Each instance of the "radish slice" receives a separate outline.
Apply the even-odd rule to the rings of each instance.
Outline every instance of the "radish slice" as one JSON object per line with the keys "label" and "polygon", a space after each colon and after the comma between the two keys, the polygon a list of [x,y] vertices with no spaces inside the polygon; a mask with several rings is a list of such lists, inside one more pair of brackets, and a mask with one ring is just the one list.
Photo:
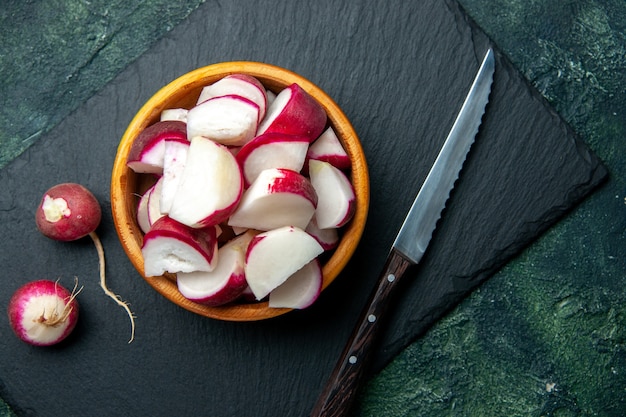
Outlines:
{"label": "radish slice", "polygon": [[227,95],[212,98],[190,109],[187,115],[187,136],[191,138],[201,136],[229,146],[241,146],[253,138],[256,133],[259,121],[259,105],[243,97],[236,95]]}
{"label": "radish slice", "polygon": [[188,226],[200,228],[211,225],[215,225],[227,219],[236,208],[243,191],[243,176],[236,160],[226,147],[200,136],[192,138],[182,176],[176,193],[169,211],[169,216],[173,219]]}
{"label": "radish slice", "polygon": [[282,284],[273,290],[269,295],[269,307],[278,308],[284,308],[303,309],[309,307],[318,297],[321,292],[323,279],[322,270],[318,260],[316,259],[306,265],[291,276]]}
{"label": "radish slice", "polygon": [[338,138],[332,127],[328,127],[320,137],[313,142],[309,148],[307,154],[307,159],[313,159],[328,162],[332,165],[341,170],[348,170],[351,166],[351,162],[349,157]]}
{"label": "radish slice", "polygon": [[284,282],[292,275],[323,252],[323,249],[315,239],[301,229],[291,226],[287,226],[258,234],[253,238],[248,247],[246,258],[246,279],[257,300],[261,300],[273,290]]}
{"label": "radish slice", "polygon": [[148,232],[151,226],[149,219],[148,206],[150,195],[154,188],[154,186],[152,186],[142,195],[138,203],[136,216],[138,224],[140,228],[144,234]]}
{"label": "radish slice", "polygon": [[163,171],[163,175],[161,180],[162,184],[160,192],[159,205],[159,209],[160,213],[165,214],[169,213],[179,186],[186,163],[188,151],[191,143],[187,140],[181,140],[169,139],[165,141]]}
{"label": "radish slice", "polygon": [[245,254],[249,243],[255,234],[250,232],[233,239],[219,249],[218,254],[218,262],[216,268],[208,273],[199,271],[188,273],[177,273],[177,286],[182,295],[195,302],[209,306],[219,306],[230,302],[240,297],[248,285],[245,278]]}
{"label": "radish slice", "polygon": [[278,133],[298,135],[303,135],[309,138],[310,143],[316,139],[322,132],[326,126],[327,116],[325,111],[319,103],[297,84],[294,83],[284,89],[276,96],[268,110],[265,118],[261,123],[258,129],[257,135],[264,133]]}
{"label": "radish slice", "polygon": [[287,135],[274,133],[268,133],[257,136],[241,148],[237,154],[236,158],[242,169],[244,176],[247,185],[251,184],[263,170],[271,168],[283,168],[292,170],[298,172],[302,170],[309,145],[309,141],[307,137],[303,136]]}
{"label": "radish slice", "polygon": [[160,276],[166,272],[175,273],[179,272],[210,271],[217,266],[217,243],[216,228],[212,226],[201,229],[193,229],[177,222],[165,215],[152,225],[151,229],[144,237],[144,242],[142,248],[142,253],[144,261],[144,276]]}
{"label": "radish slice", "polygon": [[314,214],[317,203],[317,196],[313,187],[308,179],[295,171],[277,168],[273,168],[262,171],[249,189],[244,192],[238,207],[228,220],[228,225],[233,227],[254,229],[266,231],[284,226],[294,226],[304,229]]}
{"label": "radish slice", "polygon": [[312,184],[318,196],[318,205],[316,209],[315,216],[317,224],[321,229],[330,228],[337,228],[346,224],[353,217],[356,207],[356,199],[353,186],[350,181],[344,173],[327,162],[313,160],[309,160],[309,173]]}
{"label": "radish slice", "polygon": [[188,110],[184,108],[174,108],[172,109],[166,109],[161,112],[160,121],[177,121],[186,122]]}
{"label": "radish slice", "polygon": [[315,216],[313,217],[307,226],[305,230],[308,233],[316,239],[324,249],[326,251],[334,249],[338,246],[339,240],[339,233],[337,228],[331,228],[321,229],[317,224]]}
{"label": "radish slice", "polygon": [[178,121],[160,121],[144,129],[137,137],[132,144],[127,157],[127,166],[137,173],[146,173],[161,174],[163,169],[164,141],[169,138],[175,138],[186,139],[186,126],[184,122]]}
{"label": "radish slice", "polygon": [[260,82],[255,78],[246,74],[233,74],[225,77],[208,86],[203,88],[196,104],[200,104],[211,98],[228,95],[236,95],[241,96],[255,103],[259,108],[259,121],[263,119],[265,115],[267,106],[267,100],[266,91]]}
{"label": "radish slice", "polygon": [[148,211],[148,219],[150,227],[159,219],[164,216],[160,209],[160,203],[163,186],[163,177],[160,177],[152,189],[149,196],[147,209]]}

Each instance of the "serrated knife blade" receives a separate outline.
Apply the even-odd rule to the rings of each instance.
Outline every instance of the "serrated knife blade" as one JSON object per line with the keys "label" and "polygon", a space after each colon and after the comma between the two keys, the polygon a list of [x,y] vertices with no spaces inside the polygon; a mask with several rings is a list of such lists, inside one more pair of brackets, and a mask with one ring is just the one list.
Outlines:
{"label": "serrated knife blade", "polygon": [[495,59],[493,50],[489,49],[485,55],[471,87],[452,127],[432,167],[414,201],[394,242],[377,284],[357,322],[352,334],[313,409],[312,417],[336,417],[346,415],[353,403],[374,344],[381,327],[381,317],[387,309],[390,296],[409,267],[420,262],[429,244],[437,224],[480,126],[489,98],[495,70]]}

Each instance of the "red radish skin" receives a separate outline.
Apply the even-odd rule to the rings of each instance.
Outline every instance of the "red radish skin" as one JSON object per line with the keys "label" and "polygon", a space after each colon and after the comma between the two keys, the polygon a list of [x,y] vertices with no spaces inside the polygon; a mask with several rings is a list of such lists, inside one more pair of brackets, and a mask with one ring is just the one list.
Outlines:
{"label": "red radish skin", "polygon": [[167,139],[186,139],[187,131],[186,123],[181,121],[160,121],[144,129],[137,137],[132,144],[127,159],[127,166],[137,173],[146,173],[161,174],[163,170],[163,157],[165,148],[164,141]]}
{"label": "red radish skin", "polygon": [[236,155],[236,158],[243,172],[246,186],[249,186],[263,170],[273,168],[282,168],[300,172],[303,168],[309,144],[308,138],[300,135],[288,135],[277,133],[265,133],[257,136],[242,147]]}
{"label": "red radish skin", "polygon": [[79,305],[76,298],[81,289],[77,289],[76,284],[72,293],[57,282],[46,280],[37,280],[25,284],[15,291],[9,302],[8,309],[9,322],[13,332],[23,341],[34,346],[48,346],[56,344],[67,338],[74,329],[77,323],[79,315]]}
{"label": "red radish skin", "polygon": [[310,142],[314,141],[322,132],[326,126],[327,116],[325,111],[321,105],[296,83],[295,83],[280,91],[268,109],[266,116],[259,126],[257,135],[264,133],[278,133],[298,135],[303,135],[309,138]]}
{"label": "red radish skin", "polygon": [[36,215],[36,224],[41,233],[52,239],[60,241],[71,241],[83,238],[96,229],[101,222],[101,209],[98,201],[92,193],[81,185],[73,183],[63,183],[55,186],[46,191],[40,202]]}
{"label": "red radish skin", "polygon": [[72,241],[88,236],[92,239],[98,255],[99,265],[100,285],[103,291],[119,305],[126,310],[131,322],[131,335],[129,343],[133,341],[135,329],[134,317],[127,303],[123,301],[107,287],[106,280],[104,249],[100,240],[95,231],[101,220],[101,209],[96,197],[84,186],[74,183],[63,183],[54,186],[46,191],[36,211],[35,218],[37,226],[43,235],[52,239],[62,241]]}

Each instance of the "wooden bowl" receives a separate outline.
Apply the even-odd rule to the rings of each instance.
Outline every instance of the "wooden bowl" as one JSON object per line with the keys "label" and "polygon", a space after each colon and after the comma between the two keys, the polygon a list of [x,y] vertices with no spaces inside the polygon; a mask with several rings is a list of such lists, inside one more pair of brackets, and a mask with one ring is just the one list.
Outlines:
{"label": "wooden bowl", "polygon": [[127,155],[135,138],[143,129],[159,120],[162,110],[170,108],[190,108],[195,104],[202,88],[230,74],[241,73],[253,76],[260,80],[266,88],[276,93],[292,83],[297,83],[321,104],[328,114],[328,124],[332,126],[351,158],[352,166],[350,174],[356,195],[356,211],[352,220],[340,230],[341,238],[338,246],[323,265],[323,290],[327,287],[339,274],[352,256],[360,240],[366,221],[369,203],[369,177],[365,156],[356,132],[347,117],[335,102],[317,86],[299,75],[282,68],[262,63],[241,61],[220,63],[200,68],[185,74],[161,89],[144,104],[130,123],[119,144],[112,172],[111,189],[112,213],[116,230],[124,250],[134,266],[149,285],[172,302],[190,311],[211,318],[232,321],[250,321],[266,319],[287,313],[290,309],[270,308],[267,302],[245,303],[235,303],[218,307],[209,307],[192,302],[181,295],[177,288],[175,276],[168,274],[158,277],[145,277],[141,250],[143,235],[136,220],[136,209],[139,197],[154,181],[149,175],[135,173],[126,166]]}

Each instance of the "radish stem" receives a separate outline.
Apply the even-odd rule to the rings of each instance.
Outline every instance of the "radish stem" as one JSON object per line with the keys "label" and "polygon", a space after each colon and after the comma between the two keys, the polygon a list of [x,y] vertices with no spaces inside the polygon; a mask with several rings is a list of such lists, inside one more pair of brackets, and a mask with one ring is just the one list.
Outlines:
{"label": "radish stem", "polygon": [[130,343],[134,340],[135,326],[134,316],[130,309],[129,304],[121,300],[121,297],[112,292],[106,285],[105,262],[104,250],[101,241],[95,232],[91,232],[89,235],[93,241],[97,251],[99,259],[100,285],[104,292],[118,304],[126,310],[131,322],[131,336],[128,343]]}

